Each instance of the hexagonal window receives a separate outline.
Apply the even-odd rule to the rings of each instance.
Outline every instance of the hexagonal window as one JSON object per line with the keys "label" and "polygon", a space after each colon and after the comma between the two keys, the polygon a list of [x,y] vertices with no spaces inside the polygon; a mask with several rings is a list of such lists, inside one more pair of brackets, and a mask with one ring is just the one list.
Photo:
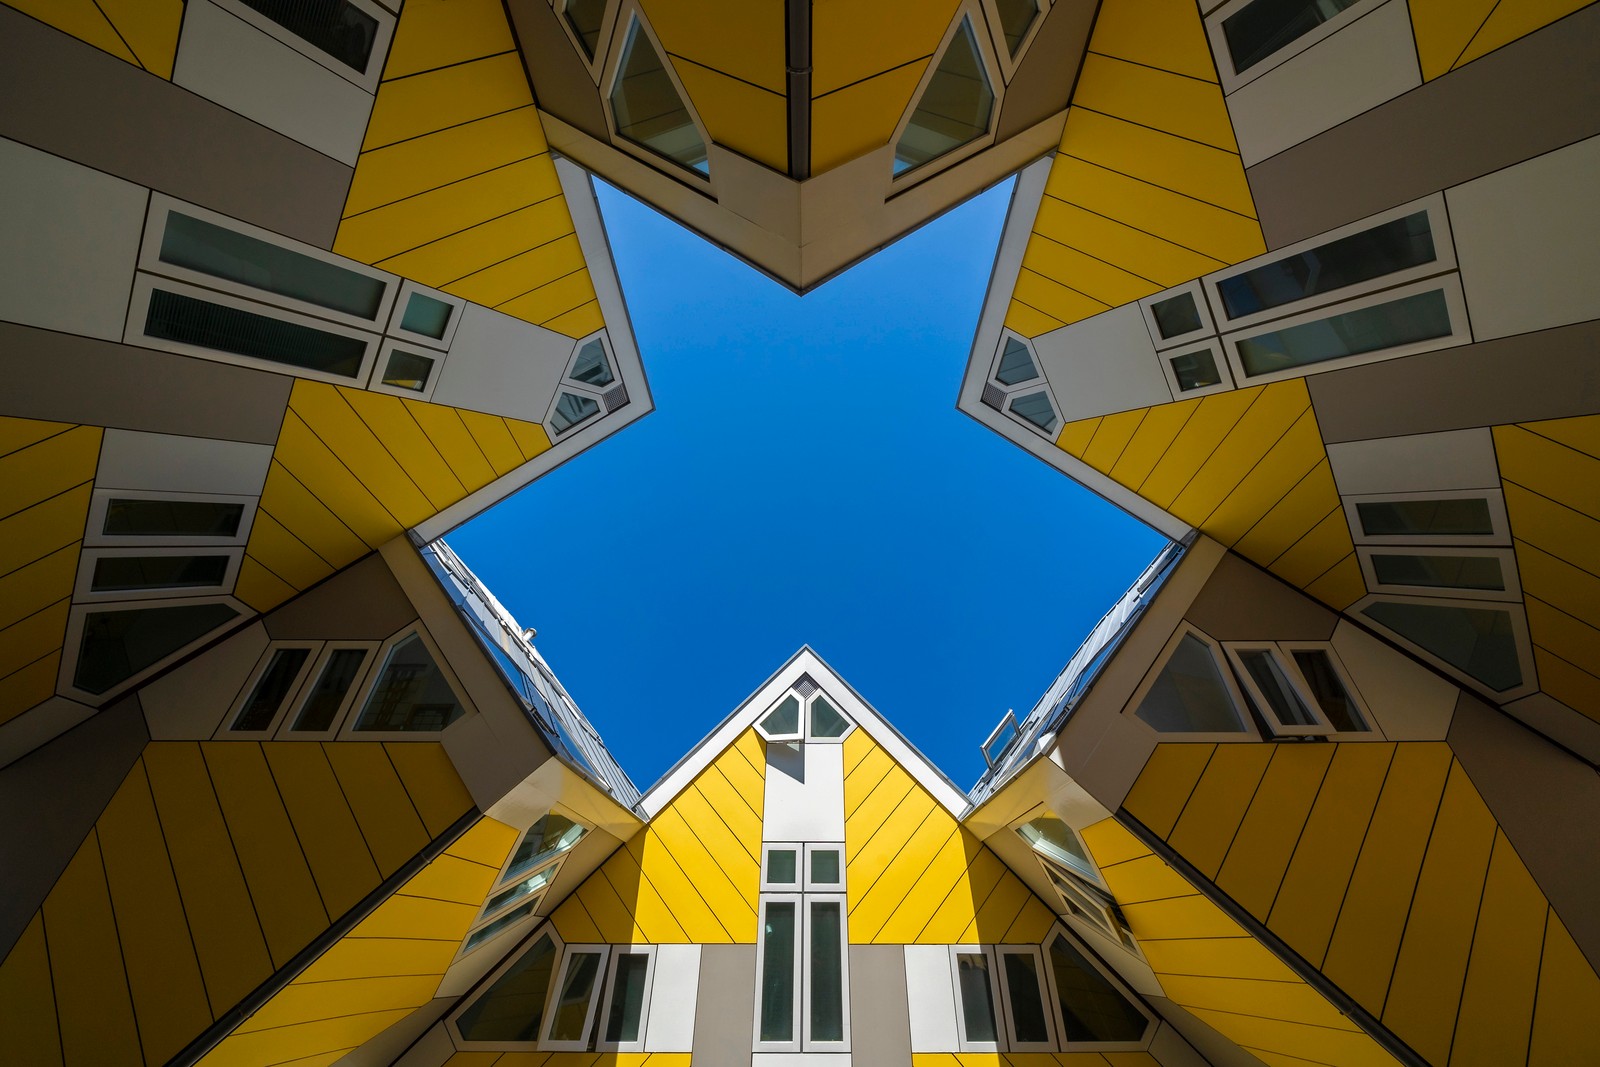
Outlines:
{"label": "hexagonal window", "polygon": [[1008,336],[1005,341],[995,379],[1002,385],[1011,386],[1032,380],[1039,375],[1028,346],[1018,338]]}
{"label": "hexagonal window", "polygon": [[793,694],[788,694],[777,705],[756,723],[756,729],[769,741],[796,741],[801,739],[800,700]]}

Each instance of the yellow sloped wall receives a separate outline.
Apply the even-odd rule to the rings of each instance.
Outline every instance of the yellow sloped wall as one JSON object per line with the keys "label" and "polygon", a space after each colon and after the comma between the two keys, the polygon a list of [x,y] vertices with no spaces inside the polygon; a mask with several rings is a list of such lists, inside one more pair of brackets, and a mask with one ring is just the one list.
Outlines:
{"label": "yellow sloped wall", "polygon": [[266,611],[548,449],[549,438],[539,424],[306,380],[295,381],[237,584],[236,596],[257,610]]}
{"label": "yellow sloped wall", "polygon": [[635,1053],[611,1052],[598,1054],[585,1052],[456,1052],[442,1067],[560,1067],[690,1067],[691,1053]]}
{"label": "yellow sloped wall", "polygon": [[988,848],[954,819],[913,777],[865,732],[858,728],[844,742],[848,929],[849,941],[859,944],[1041,943],[1055,919],[1054,913]]}
{"label": "yellow sloped wall", "polygon": [[555,910],[550,918],[562,939],[567,942],[640,943],[755,943],[756,936],[765,762],[761,740],[748,729],[640,831],[613,855]]}
{"label": "yellow sloped wall", "polygon": [[[1169,743],[1158,746],[1125,802],[1125,809],[1427,1060],[1433,1064],[1574,1063],[1600,1059],[1600,1040],[1578,1015],[1561,1017],[1535,1005],[1600,995],[1600,980],[1571,945],[1571,939],[1447,744],[1342,742],[1322,745],[1201,744]],[[1173,888],[1181,879],[1152,856],[1135,865],[1116,852],[1105,875],[1159,974],[1171,947],[1144,943],[1139,925],[1200,904],[1172,904],[1153,887]],[[1103,824],[1102,838],[1125,844],[1134,839],[1117,825]],[[1267,951],[1251,941],[1249,955],[1264,956]],[[1098,858],[1103,846],[1085,834]]]}
{"label": "yellow sloped wall", "polygon": [[1148,1052],[1134,1052],[1016,1053],[963,1053],[914,1053],[911,1057],[912,1067],[1050,1067],[1057,1064],[1063,1067],[1159,1067],[1160,1061]]}
{"label": "yellow sloped wall", "polygon": [[[471,800],[438,743],[152,742],[147,746],[0,970],[0,988],[26,988],[25,1003],[53,1003],[61,1025],[47,1034],[25,1033],[37,1020],[0,1015],[0,1048],[22,1049],[65,1067],[166,1062],[471,808]],[[462,911],[460,940],[481,902],[481,896]]]}
{"label": "yellow sloped wall", "polygon": [[170,80],[184,11],[184,0],[6,0],[6,4],[95,47],[160,77]]}
{"label": "yellow sloped wall", "polygon": [[400,15],[333,251],[576,338],[601,329],[603,320],[501,0],[409,0]]}
{"label": "yellow sloped wall", "polygon": [[1600,722],[1600,415],[1494,427],[1493,436],[1514,543],[1540,687],[1551,696]]}
{"label": "yellow sloped wall", "polygon": [[1460,67],[1588,5],[1593,0],[1407,0],[1424,81],[1430,80]]}
{"label": "yellow sloped wall", "polygon": [[54,692],[102,436],[101,428],[0,416],[0,724],[49,698]]}

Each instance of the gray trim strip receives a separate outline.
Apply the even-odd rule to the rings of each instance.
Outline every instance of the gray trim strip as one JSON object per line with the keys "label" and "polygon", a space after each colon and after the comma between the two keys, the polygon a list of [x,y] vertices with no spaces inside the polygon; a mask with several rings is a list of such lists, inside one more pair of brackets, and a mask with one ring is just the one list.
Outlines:
{"label": "gray trim strip", "polygon": [[799,182],[811,177],[811,122],[812,54],[812,0],[786,0],[786,62],[787,68],[789,176]]}

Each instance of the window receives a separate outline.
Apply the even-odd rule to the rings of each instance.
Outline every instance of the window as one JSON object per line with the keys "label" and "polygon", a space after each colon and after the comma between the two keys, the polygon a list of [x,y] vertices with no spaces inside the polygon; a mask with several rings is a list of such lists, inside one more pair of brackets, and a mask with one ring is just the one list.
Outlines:
{"label": "window", "polygon": [[354,726],[356,732],[440,732],[464,713],[450,681],[441,670],[419,632],[412,632],[399,640],[391,648]]}
{"label": "window", "polygon": [[645,1023],[648,1016],[652,974],[655,950],[653,946],[624,946],[612,951],[610,974],[600,1016],[601,1024],[596,1047],[603,1050],[644,1051]]}
{"label": "window", "polygon": [[99,530],[105,540],[139,538],[232,540],[240,536],[246,512],[246,503],[236,500],[164,497],[135,498],[118,494],[109,496],[105,502]]}
{"label": "window", "polygon": [[[797,685],[797,689],[787,694],[754,724],[757,732],[770,743],[825,742],[838,742],[848,735],[856,724],[846,716],[805,677]],[[801,690],[807,691],[809,695],[801,696]]]}
{"label": "window", "polygon": [[1137,955],[1137,946],[1113,898],[1097,885],[1092,884],[1074,867],[1065,866],[1040,852],[1036,857],[1056,892],[1066,914],[1078,919],[1094,928],[1109,939]]}
{"label": "window", "polygon": [[981,401],[993,409],[1007,413],[1030,429],[1052,439],[1061,421],[1048,384],[1042,374],[1029,342],[1019,335],[1003,331],[988,384],[983,387]]}
{"label": "window", "polygon": [[229,602],[165,602],[158,606],[98,606],[73,610],[68,633],[76,629],[81,635],[72,676],[75,689],[101,697],[238,618],[241,612]]}
{"label": "window", "polygon": [[1433,340],[1451,338],[1459,328],[1453,321],[1446,289],[1436,287],[1328,315],[1321,315],[1259,334],[1231,339],[1244,378],[1255,378],[1309,365],[1387,350],[1400,349],[1419,350],[1416,346]]}
{"label": "window", "polygon": [[205,592],[225,593],[231,589],[244,549],[203,550],[152,545],[146,548],[88,548],[81,552],[74,597],[80,601],[171,598]]}
{"label": "window", "polygon": [[396,348],[386,352],[381,380],[383,385],[420,394],[426,392],[434,365],[434,358]]}
{"label": "window", "polygon": [[1279,645],[1289,652],[1291,660],[1319,710],[1336,732],[1367,731],[1369,727],[1354,696],[1354,688],[1349,682],[1342,667],[1328,648]]}
{"label": "window", "polygon": [[298,688],[311,658],[312,648],[304,646],[286,646],[271,650],[247,697],[240,706],[230,726],[232,732],[259,733],[269,731],[291,694]]}
{"label": "window", "polygon": [[388,333],[434,349],[448,349],[460,324],[466,305],[461,299],[408,280],[401,283]]}
{"label": "window", "polygon": [[[761,893],[755,1031],[755,1051],[849,1051],[847,940],[841,845],[806,845],[768,847],[762,886],[787,884],[796,889],[795,858],[804,856],[807,892]],[[828,887],[832,892],[810,893],[812,885]]]}
{"label": "window", "polygon": [[1520,606],[1417,598],[1398,599],[1370,598],[1357,607],[1361,614],[1410,647],[1486,691],[1497,695],[1521,688],[1533,676],[1526,625]]}
{"label": "window", "polygon": [[844,960],[847,949],[845,934],[845,899],[842,895],[814,896],[805,896],[807,949],[804,971],[805,980],[804,1005],[805,1024],[804,1047],[809,1050],[846,1049],[846,971]]}
{"label": "window", "polygon": [[1142,1043],[1151,1021],[1119,987],[1108,974],[1058,930],[1048,938],[1045,952],[1048,962],[1047,974],[1058,1016],[1061,1044],[1065,1049]]}
{"label": "window", "polygon": [[802,845],[765,845],[761,879],[761,889],[794,890],[800,887],[799,867]]}
{"label": "window", "polygon": [[587,833],[587,828],[558,813],[550,812],[532,824],[513,854],[501,882],[506,881],[547,862],[551,859],[568,851]]}
{"label": "window", "polygon": [[406,302],[401,324],[403,330],[436,339],[442,339],[456,309],[454,305],[420,293],[412,293]]}
{"label": "window", "polygon": [[1154,346],[1159,350],[1190,343],[1200,337],[1211,337],[1216,331],[1203,288],[1199,282],[1191,282],[1139,302],[1141,311]]}
{"label": "window", "polygon": [[1027,345],[1014,336],[1007,336],[1003,341],[999,365],[994,377],[1001,385],[1010,386],[1032,381],[1039,377],[1039,373],[1033,361],[1031,352]]}
{"label": "window", "polygon": [[235,15],[330,70],[371,92],[375,88],[396,18],[372,0],[214,0]]}
{"label": "window", "polygon": [[1043,945],[952,946],[950,958],[956,998],[957,1035],[961,1052],[1031,1052],[1112,1050],[1142,1048],[1152,1021],[1104,970],[1058,926]]}
{"label": "window", "polygon": [[1211,643],[1191,627],[1183,627],[1168,645],[1165,661],[1137,703],[1136,716],[1162,733],[1237,734],[1245,731],[1237,690]]}
{"label": "window", "polygon": [[1007,408],[1010,412],[1048,435],[1053,435],[1060,424],[1053,402],[1047,392],[1041,390],[1021,395],[1010,401]]}
{"label": "window", "polygon": [[1098,880],[1099,876],[1093,863],[1079,840],[1075,831],[1062,820],[1052,815],[1041,815],[1015,827],[1016,833],[1035,851],[1088,877]]}
{"label": "window", "polygon": [[995,107],[995,94],[980,52],[970,16],[963,15],[926,84],[895,146],[893,173],[896,177],[987,136]]}
{"label": "window", "polygon": [[1354,538],[1359,543],[1373,544],[1446,546],[1480,544],[1510,544],[1509,527],[1500,490],[1454,490],[1391,496],[1349,496],[1344,498]]}
{"label": "window", "polygon": [[596,995],[611,949],[605,945],[568,945],[547,1015],[546,1024],[541,1040],[541,1048],[553,1050],[582,1051],[587,1047],[590,1029],[596,1010]]}
{"label": "window", "polygon": [[546,421],[546,426],[557,436],[602,413],[610,413],[627,404],[629,400],[625,385],[618,380],[614,362],[603,335],[596,335],[577,345],[564,381]]}
{"label": "window", "polygon": [[988,766],[992,767],[998,762],[1018,733],[1018,727],[1013,710],[1009,709],[1006,714],[980,747]]}
{"label": "window", "polygon": [[616,132],[622,138],[702,176],[710,175],[706,141],[642,20],[635,14],[630,21],[609,97]]}
{"label": "window", "polygon": [[503,1043],[535,1041],[539,1034],[560,948],[548,931],[540,937],[496,978],[486,991],[467,1007],[454,1021],[456,1029],[465,1041]]}
{"label": "window", "polygon": [[1176,393],[1196,396],[1231,388],[1233,384],[1231,378],[1217,362],[1214,347],[1209,344],[1193,350],[1166,356],[1169,382]]}
{"label": "window", "polygon": [[595,60],[605,13],[607,0],[562,0],[561,9],[565,19],[588,59]]}
{"label": "window", "polygon": [[466,940],[463,950],[463,954],[470,952],[481,944],[492,939],[504,930],[534,914],[539,902],[537,898],[504,912],[497,918],[475,929]]}
{"label": "window", "polygon": [[[1372,590],[1469,599],[1520,599],[1520,590],[1514,553],[1511,549],[1431,547],[1410,551],[1362,546],[1357,551],[1368,586]],[[1473,529],[1493,528],[1486,516],[1481,526],[1475,520]]]}
{"label": "window", "polygon": [[1244,73],[1294,41],[1341,14],[1359,0],[1252,0],[1220,20],[1232,67],[1235,73]]}
{"label": "window", "polygon": [[586,342],[580,347],[569,377],[574,380],[598,387],[602,387],[611,384],[614,379],[604,345],[597,337]]}
{"label": "window", "polygon": [[366,663],[369,650],[366,646],[330,648],[325,654],[316,677],[290,728],[293,733],[327,733],[337,725]]}
{"label": "window", "polygon": [[998,1051],[1000,1046],[996,1012],[998,990],[991,950],[962,948],[952,949],[952,966],[959,1007],[957,1015],[959,1045],[962,1051]]}
{"label": "window", "polygon": [[995,0],[995,8],[999,18],[999,25],[1009,56],[1013,59],[1018,57],[1030,31],[1040,16],[1040,0]]}
{"label": "window", "polygon": [[758,951],[756,1050],[791,1050],[800,1047],[795,1025],[799,1004],[799,986],[796,978],[799,961],[798,943],[800,896],[791,894],[765,897],[760,904],[760,927],[761,943]]}
{"label": "window", "polygon": [[477,917],[462,949],[463,956],[536,912],[547,890],[558,874],[567,854],[587,832],[587,828],[558,813],[550,812],[536,820],[523,836],[495,883],[494,888]]}
{"label": "window", "polygon": [[806,891],[836,891],[843,888],[843,844],[806,844],[804,848],[806,869],[805,886]]}
{"label": "window", "polygon": [[1011,1051],[1052,1051],[1055,1047],[1055,1034],[1046,1008],[1047,990],[1038,948],[1030,946],[999,946],[996,951],[1008,1045]]}

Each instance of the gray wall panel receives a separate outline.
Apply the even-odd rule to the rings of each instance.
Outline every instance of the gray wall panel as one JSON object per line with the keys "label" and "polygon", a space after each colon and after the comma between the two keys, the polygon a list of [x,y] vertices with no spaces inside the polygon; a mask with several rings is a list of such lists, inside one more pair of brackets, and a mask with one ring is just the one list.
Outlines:
{"label": "gray wall panel", "polygon": [[382,640],[417,618],[418,613],[380,556],[374,553],[347,568],[335,577],[289,602],[266,617],[264,626],[273,640]]}
{"label": "gray wall panel", "polygon": [[327,249],[335,236],[353,169],[312,149],[6,7],[0,6],[0,100],[28,101],[28,107],[0,107],[0,134]]}
{"label": "gray wall panel", "polygon": [[228,440],[275,444],[294,378],[287,376],[116,343],[0,322],[0,375],[7,384],[0,394],[0,414],[14,416]]}
{"label": "gray wall panel", "polygon": [[540,108],[598,139],[609,143],[610,136],[600,95],[570,37],[559,23],[559,17],[545,0],[508,0],[513,27],[534,89],[536,101]]}
{"label": "gray wall panel", "polygon": [[1024,52],[1021,63],[1007,86],[997,125],[996,140],[1001,141],[1044,120],[1066,108],[1080,67],[1097,6],[1091,2],[1057,3],[1048,10],[1033,41]]}
{"label": "gray wall panel", "polygon": [[747,1067],[751,1064],[755,987],[756,945],[705,945],[702,951],[694,1034],[694,1067]]}
{"label": "gray wall panel", "polygon": [[911,1037],[904,947],[897,945],[869,946],[857,945],[849,948],[850,1021],[852,1061],[877,1067],[911,1067]]}
{"label": "gray wall panel", "polygon": [[1587,8],[1248,169],[1247,174],[1269,249],[1279,247],[1600,133],[1600,80],[1594,76],[1595,56],[1600,53],[1600,4]]}
{"label": "gray wall panel", "polygon": [[1329,640],[1337,623],[1337,615],[1302,593],[1230,552],[1219,563],[1207,584],[1187,610],[1185,618],[1218,641],[1252,640]]}

